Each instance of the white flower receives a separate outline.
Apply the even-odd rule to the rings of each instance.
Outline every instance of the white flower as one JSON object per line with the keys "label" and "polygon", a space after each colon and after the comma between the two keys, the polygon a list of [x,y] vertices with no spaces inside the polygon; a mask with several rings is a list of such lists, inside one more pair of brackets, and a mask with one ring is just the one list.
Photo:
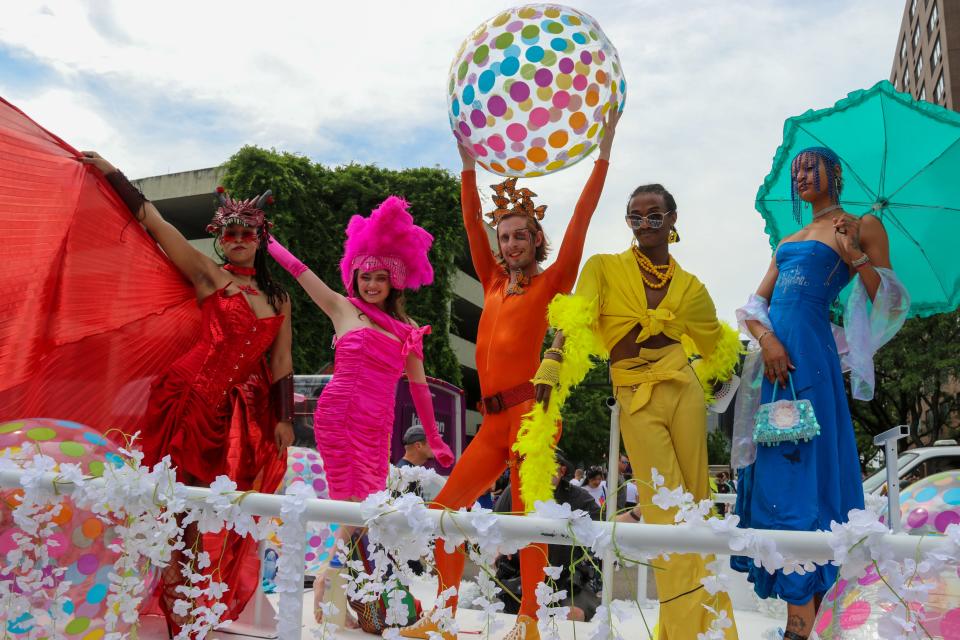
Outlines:
{"label": "white flower", "polygon": [[229,589],[228,583],[212,581],[205,592],[215,599],[220,600]]}
{"label": "white flower", "polygon": [[711,518],[707,520],[706,524],[715,534],[728,536],[736,533],[739,529],[739,517],[733,514],[729,514],[724,518]]}
{"label": "white flower", "polygon": [[187,600],[182,599],[178,599],[174,602],[173,611],[176,616],[183,617],[187,616],[191,610],[191,602]]}
{"label": "white flower", "polygon": [[656,467],[651,467],[651,478],[652,488],[657,489],[662,486],[663,486],[665,481],[664,476],[659,473]]}
{"label": "white flower", "polygon": [[546,501],[536,501],[534,504],[534,510],[532,514],[536,517],[541,517],[546,519],[567,520],[571,518],[572,511],[571,506],[567,503],[559,504],[553,499]]}
{"label": "white flower", "polygon": [[512,540],[506,540],[502,532],[498,516],[488,509],[480,508],[474,508],[469,513],[468,517],[470,523],[476,532],[476,543],[480,550],[483,558],[490,562],[499,554],[511,555],[528,544],[524,541]]}
{"label": "white flower", "polygon": [[536,588],[536,596],[538,605],[537,618],[538,629],[542,638],[547,638],[551,640],[560,640],[558,621],[565,620],[569,617],[570,606],[556,606],[556,604],[566,598],[567,592],[563,590],[556,591],[544,582],[539,582]]}
{"label": "white flower", "polygon": [[401,640],[402,636],[400,636],[399,629],[398,627],[392,627],[387,629],[383,632],[382,637],[386,640]]}
{"label": "white flower", "polygon": [[59,465],[58,476],[58,481],[71,483],[75,485],[82,485],[85,481],[85,477],[80,466],[72,463],[62,463]]}
{"label": "white flower", "polygon": [[[323,602],[318,604],[318,608],[321,612],[323,621],[316,627],[312,628],[312,634],[315,640],[328,640],[335,637],[339,626],[328,621],[340,612],[338,607],[332,602]],[[396,632],[396,638],[400,636],[397,628],[387,630]],[[385,632],[384,637],[389,637]]]}
{"label": "white flower", "polygon": [[405,592],[398,588],[394,588],[390,593],[388,597],[388,605],[386,613],[386,625],[403,625],[407,623],[408,613],[408,609],[405,602]]}
{"label": "white flower", "polygon": [[210,494],[204,499],[208,504],[215,505],[229,504],[232,499],[232,495],[237,489],[237,484],[226,475],[218,475],[210,485]]}
{"label": "white flower", "polygon": [[849,580],[862,575],[874,560],[888,560],[892,554],[885,546],[881,540],[890,532],[885,525],[879,521],[879,515],[871,511],[854,509],[849,512],[847,523],[840,524],[832,521],[830,545],[834,552],[834,562],[840,566],[840,573],[842,577]]}
{"label": "white flower", "polygon": [[23,468],[10,457],[9,450],[5,449],[0,457],[0,472],[5,471],[19,471]]}
{"label": "white flower", "polygon": [[20,481],[25,491],[36,491],[40,486],[44,475],[53,472],[56,466],[56,461],[52,458],[48,456],[40,454],[35,454],[30,462],[23,469]]}
{"label": "white flower", "polygon": [[732,585],[731,576],[724,574],[719,574],[715,575],[712,575],[701,578],[701,582],[708,593],[713,595],[719,592],[725,592],[729,591]]}
{"label": "white flower", "polygon": [[[452,613],[452,606],[444,606],[453,598],[457,595],[457,589],[454,587],[450,587],[438,594],[435,602],[434,609],[429,615],[430,620],[437,624],[440,630],[455,636],[459,633],[459,628]],[[438,638],[433,640],[442,640],[442,636],[437,634]]]}
{"label": "white flower", "polygon": [[544,569],[544,574],[553,580],[559,580],[563,569],[563,567],[557,566],[546,566]]}
{"label": "white flower", "polygon": [[685,493],[681,487],[677,487],[673,489],[668,489],[664,487],[660,487],[657,492],[652,498],[652,502],[657,506],[664,510],[668,510],[678,506],[692,499],[692,495]]}
{"label": "white flower", "polygon": [[706,632],[698,633],[697,640],[724,640],[725,636],[724,630],[732,625],[732,621],[728,616],[727,611],[723,610],[718,613],[716,610],[704,604],[703,607],[715,616],[711,623],[710,627]]}
{"label": "white flower", "polygon": [[709,516],[713,508],[713,502],[707,498],[698,502],[687,501],[679,505],[678,511],[675,515],[675,522],[679,523],[700,524]]}
{"label": "white flower", "polygon": [[727,562],[722,558],[716,558],[706,565],[706,569],[712,573],[701,579],[701,582],[708,593],[713,595],[719,592],[728,592],[732,585],[732,576],[726,572]]}

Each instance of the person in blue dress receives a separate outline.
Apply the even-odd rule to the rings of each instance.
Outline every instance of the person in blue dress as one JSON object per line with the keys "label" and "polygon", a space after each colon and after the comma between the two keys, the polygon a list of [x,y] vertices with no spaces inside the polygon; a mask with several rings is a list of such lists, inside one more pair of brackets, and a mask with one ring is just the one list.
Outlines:
{"label": "person in blue dress", "polygon": [[[750,430],[736,429],[734,446],[741,445],[736,510],[741,527],[804,531],[829,530],[832,521],[846,522],[849,510],[865,508],[858,452],[844,386],[842,361],[853,366],[852,383],[855,397],[872,397],[872,354],[901,327],[910,300],[891,269],[887,236],[881,221],[871,214],[858,218],[843,211],[839,201],[843,183],[841,160],[828,148],[810,148],[799,153],[792,162],[794,213],[800,225],[804,202],[812,208],[812,220],[780,243],[755,295],[737,312],[742,328],[759,348],[748,363],[759,374],[751,395],[749,381],[738,403],[738,420]],[[771,573],[744,557],[733,557],[732,567],[747,574],[760,598],[778,597],[789,604],[784,640],[803,640],[811,633],[820,599],[837,578],[837,566],[817,565],[815,572],[784,574],[782,570]],[[820,434],[807,441],[783,442],[770,446],[755,446],[749,440],[756,409],[743,410],[753,401],[772,402],[775,387],[779,399],[809,399],[820,426]],[[831,324],[830,307],[852,278],[856,284],[845,314],[844,330]],[[871,334],[869,324],[875,319],[886,328],[879,335]]]}

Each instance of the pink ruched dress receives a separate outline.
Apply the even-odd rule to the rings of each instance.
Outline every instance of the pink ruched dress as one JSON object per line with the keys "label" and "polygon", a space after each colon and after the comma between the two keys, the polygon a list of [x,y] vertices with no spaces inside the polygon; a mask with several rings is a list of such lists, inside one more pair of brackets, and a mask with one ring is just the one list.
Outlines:
{"label": "pink ruched dress", "polygon": [[350,298],[351,302],[375,324],[393,335],[367,327],[351,330],[336,340],[333,378],[324,388],[316,406],[314,425],[317,447],[323,459],[331,499],[343,500],[363,500],[369,495],[386,489],[397,384],[403,372],[407,355],[411,352],[423,359],[422,339],[430,330],[429,326],[417,328],[399,321],[358,299]]}

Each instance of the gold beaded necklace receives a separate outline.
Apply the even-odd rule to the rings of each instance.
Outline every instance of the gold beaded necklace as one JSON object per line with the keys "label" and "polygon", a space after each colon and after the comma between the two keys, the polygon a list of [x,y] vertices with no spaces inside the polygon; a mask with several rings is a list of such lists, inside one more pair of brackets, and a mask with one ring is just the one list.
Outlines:
{"label": "gold beaded necklace", "polygon": [[644,284],[652,289],[660,289],[666,286],[672,278],[675,272],[676,264],[671,256],[667,265],[654,265],[651,260],[636,247],[633,247],[633,252],[638,264],[640,268],[640,274]]}

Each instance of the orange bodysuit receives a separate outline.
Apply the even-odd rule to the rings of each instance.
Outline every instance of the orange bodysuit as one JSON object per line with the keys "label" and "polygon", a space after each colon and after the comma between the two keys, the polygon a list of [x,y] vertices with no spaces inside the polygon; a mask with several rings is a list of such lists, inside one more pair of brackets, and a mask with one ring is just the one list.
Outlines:
{"label": "orange bodysuit", "polygon": [[[547,306],[556,294],[569,292],[575,283],[587,229],[600,197],[608,168],[608,161],[598,160],[576,206],[555,262],[548,268],[532,278],[522,295],[507,295],[508,276],[491,251],[482,219],[482,210],[474,171],[463,171],[461,202],[473,263],[484,290],[484,306],[479,323],[476,357],[482,395],[488,397],[530,381],[536,373],[547,328]],[[478,433],[464,452],[434,503],[437,508],[457,509],[472,506],[480,495],[493,485],[509,463],[511,470],[512,509],[523,514],[524,508],[519,491],[519,478],[511,449],[520,427],[522,416],[533,408],[533,399],[485,417]],[[519,613],[535,618],[538,606],[535,595],[536,585],[543,580],[547,558],[546,546],[537,544],[520,551],[522,599]],[[448,554],[438,543],[435,558],[439,576],[438,593],[452,586],[459,588],[465,559],[461,551]],[[446,604],[457,607],[455,599]]]}

